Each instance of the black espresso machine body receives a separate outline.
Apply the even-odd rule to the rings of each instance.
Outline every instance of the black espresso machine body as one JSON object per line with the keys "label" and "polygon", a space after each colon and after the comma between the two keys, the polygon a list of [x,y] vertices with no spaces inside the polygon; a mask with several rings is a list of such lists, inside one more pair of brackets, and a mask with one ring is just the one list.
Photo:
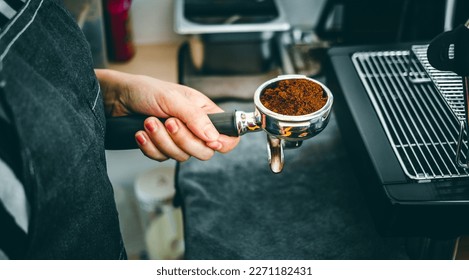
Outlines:
{"label": "black espresso machine body", "polygon": [[[451,238],[469,234],[469,179],[468,172],[458,167],[453,161],[453,151],[456,145],[458,120],[443,98],[438,96],[438,89],[430,78],[421,73],[417,76],[412,77],[413,68],[420,67],[413,51],[413,44],[397,44],[386,46],[335,47],[329,50],[328,85],[334,94],[336,101],[334,110],[357,176],[362,187],[379,232],[388,236],[422,236],[436,238]],[[388,76],[381,73],[368,73],[380,70],[387,72]],[[444,112],[432,111],[439,105]],[[393,119],[395,123],[383,121],[387,117]],[[450,128],[444,128],[446,123],[452,123]],[[366,61],[357,67],[357,61]],[[382,103],[389,100],[390,105]],[[433,99],[428,99],[429,92]],[[420,139],[417,143],[410,142]],[[415,87],[409,80],[415,82]],[[376,93],[370,97],[370,92]]]}

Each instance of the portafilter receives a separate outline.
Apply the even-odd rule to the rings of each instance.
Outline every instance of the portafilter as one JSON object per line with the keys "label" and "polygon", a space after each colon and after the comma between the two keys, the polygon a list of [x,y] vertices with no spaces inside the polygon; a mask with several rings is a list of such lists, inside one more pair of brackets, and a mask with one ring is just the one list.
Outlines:
{"label": "portafilter", "polygon": [[[258,87],[254,95],[254,102],[255,108],[254,112],[248,112],[240,111],[217,113],[208,115],[214,125],[221,134],[232,136],[240,136],[250,132],[265,131],[267,135],[267,144],[268,158],[271,170],[275,173],[281,172],[284,165],[284,149],[296,148],[301,146],[303,140],[309,139],[318,134],[327,126],[329,120],[333,102],[333,96],[330,90],[324,85],[318,81],[303,75],[282,75],[267,81]],[[285,115],[277,113],[265,107],[261,101],[261,97],[267,88],[275,88],[279,81],[286,80],[293,80],[295,79],[303,79],[311,81],[321,86],[324,95],[327,95],[327,100],[324,106],[318,110],[308,114],[302,115]],[[125,149],[136,148],[136,143],[134,139],[134,134],[139,130],[143,130],[143,120],[149,116],[135,115],[120,117],[112,117],[107,119],[106,138],[106,148],[111,149]]]}

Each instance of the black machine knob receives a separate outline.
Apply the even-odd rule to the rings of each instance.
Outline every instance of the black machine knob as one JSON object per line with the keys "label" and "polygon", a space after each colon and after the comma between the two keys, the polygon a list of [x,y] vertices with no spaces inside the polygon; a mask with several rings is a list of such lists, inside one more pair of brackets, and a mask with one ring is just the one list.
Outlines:
{"label": "black machine knob", "polygon": [[[465,77],[469,76],[469,20],[465,25],[461,25],[450,31],[444,32],[433,39],[429,45],[427,52],[428,62],[435,68],[442,71],[451,71],[461,76]],[[450,57],[449,51],[452,44],[454,47],[454,56]]]}

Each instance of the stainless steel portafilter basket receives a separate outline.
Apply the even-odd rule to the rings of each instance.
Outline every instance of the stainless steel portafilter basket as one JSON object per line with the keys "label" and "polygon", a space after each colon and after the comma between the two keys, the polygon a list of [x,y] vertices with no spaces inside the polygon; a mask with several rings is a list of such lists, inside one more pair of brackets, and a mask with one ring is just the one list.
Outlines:
{"label": "stainless steel portafilter basket", "polygon": [[[267,81],[257,88],[254,97],[255,111],[251,113],[237,111],[235,119],[237,124],[238,134],[242,135],[249,132],[264,130],[267,134],[267,145],[268,157],[271,170],[275,173],[279,173],[283,169],[284,161],[284,149],[301,147],[302,141],[312,137],[318,134],[326,127],[329,120],[333,102],[333,95],[327,87],[318,81],[302,75],[283,75]],[[274,87],[282,80],[289,80],[291,79],[305,79],[319,84],[328,98],[326,104],[320,109],[310,114],[295,116],[279,114],[265,107],[261,102],[260,98],[266,89]]]}
{"label": "stainless steel portafilter basket", "polygon": [[[254,95],[254,102],[255,108],[254,112],[249,112],[239,111],[210,114],[209,116],[217,130],[222,134],[230,136],[240,136],[250,132],[265,131],[267,135],[267,148],[270,167],[274,173],[278,173],[282,171],[284,164],[284,149],[295,148],[300,147],[303,140],[309,139],[318,134],[326,127],[328,123],[333,102],[333,96],[331,92],[325,85],[311,78],[301,75],[282,75],[267,81],[257,88]],[[261,103],[260,98],[266,89],[275,87],[280,80],[305,79],[319,84],[328,98],[326,104],[318,110],[310,114],[295,116],[279,114],[267,108]],[[107,120],[106,141],[106,147],[109,149],[124,149],[131,145],[135,146],[135,141],[133,137],[136,131],[141,130],[143,126],[143,120],[148,116],[130,117],[123,117],[111,118]]]}

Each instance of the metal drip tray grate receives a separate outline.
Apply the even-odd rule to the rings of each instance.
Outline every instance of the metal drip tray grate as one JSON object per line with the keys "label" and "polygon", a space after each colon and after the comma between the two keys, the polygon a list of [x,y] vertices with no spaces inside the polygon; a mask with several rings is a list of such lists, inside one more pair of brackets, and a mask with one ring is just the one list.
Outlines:
{"label": "metal drip tray grate", "polygon": [[[428,79],[430,79],[456,115],[460,121],[465,121],[465,115],[463,91],[463,86],[462,82],[461,77],[456,74],[452,72],[448,72],[440,71],[431,66],[427,58],[426,54],[428,45],[417,45],[412,47],[412,53],[415,57],[421,64],[425,70],[428,74]],[[453,50],[453,48],[450,48],[450,57]]]}
{"label": "metal drip tray grate", "polygon": [[[459,128],[459,118],[464,118],[463,92],[461,78],[451,73],[438,71],[430,66],[426,60],[426,46],[415,46],[412,50],[394,51],[360,52],[353,54],[352,60],[402,168],[409,178],[420,181],[465,177],[469,176],[468,170],[458,166],[455,161]],[[466,142],[463,149],[467,149]]]}

